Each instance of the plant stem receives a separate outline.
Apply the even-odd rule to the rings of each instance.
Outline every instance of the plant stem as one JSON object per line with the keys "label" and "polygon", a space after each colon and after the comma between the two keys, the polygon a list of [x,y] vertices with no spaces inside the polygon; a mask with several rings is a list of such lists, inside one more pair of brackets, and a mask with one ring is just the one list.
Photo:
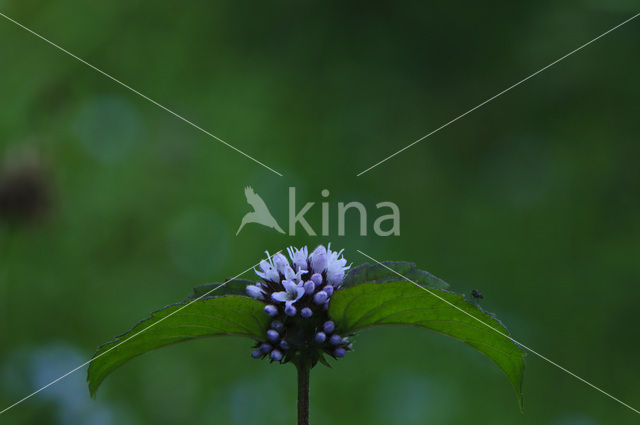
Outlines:
{"label": "plant stem", "polygon": [[297,404],[298,410],[298,425],[309,425],[309,393],[310,371],[310,365],[303,360],[296,364],[298,376],[298,400]]}

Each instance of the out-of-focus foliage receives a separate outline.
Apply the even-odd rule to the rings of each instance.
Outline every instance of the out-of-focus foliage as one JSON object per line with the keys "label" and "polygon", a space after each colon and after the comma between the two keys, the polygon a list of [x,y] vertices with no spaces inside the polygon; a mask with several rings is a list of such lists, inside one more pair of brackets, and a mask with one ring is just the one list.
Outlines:
{"label": "out-of-focus foliage", "polygon": [[[640,346],[636,324],[640,284],[640,190],[638,97],[640,20],[626,25],[361,177],[354,175],[637,12],[637,3],[627,0],[583,2],[380,2],[367,4],[312,2],[188,2],[0,0],[0,10],[284,174],[278,177],[6,21],[0,19],[0,151],[3,174],[32,151],[38,183],[37,213],[24,220],[0,216],[0,404],[8,405],[77,363],[46,361],[62,345],[80,365],[102,341],[109,340],[149,311],[180,299],[195,285],[236,276],[264,255],[291,245],[331,243],[356,265],[364,261],[357,248],[381,260],[409,259],[466,292],[478,288],[485,296],[480,305],[506,321],[513,336],[637,408]],[[500,370],[469,347],[420,330],[392,327],[363,332],[354,343],[355,351],[333,368],[314,370],[311,407],[314,424],[542,424],[630,424],[637,420],[631,412],[542,361],[530,358],[527,367],[525,415],[521,415]],[[2,424],[192,423],[279,424],[293,421],[294,369],[249,361],[249,340],[212,338],[175,346],[130,362],[105,383],[94,403],[71,376],[3,416]],[[296,186],[297,206],[315,202],[307,218],[319,234],[322,202],[329,202],[331,237],[286,236],[258,225],[247,225],[236,238],[235,231],[248,208],[242,190],[249,184],[266,201],[273,216],[286,228],[289,186]],[[401,236],[380,238],[371,231],[377,202],[396,201],[401,211]],[[356,214],[348,218],[345,237],[337,236],[337,202],[362,201],[368,208],[369,237],[358,237]]]}

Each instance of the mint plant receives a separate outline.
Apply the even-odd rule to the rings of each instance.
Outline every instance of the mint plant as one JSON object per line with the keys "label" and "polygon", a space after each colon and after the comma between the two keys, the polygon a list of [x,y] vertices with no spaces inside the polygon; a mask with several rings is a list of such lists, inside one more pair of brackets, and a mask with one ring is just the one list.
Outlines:
{"label": "mint plant", "polygon": [[319,363],[330,366],[329,360],[342,358],[353,349],[351,338],[361,329],[382,325],[410,325],[429,329],[461,340],[491,359],[506,375],[515,390],[521,408],[522,404],[521,386],[524,366],[524,351],[508,338],[508,331],[493,315],[482,310],[475,300],[467,301],[464,296],[449,291],[446,283],[427,272],[416,269],[414,264],[405,262],[386,262],[373,265],[366,263],[351,269],[341,252],[332,251],[329,247],[318,246],[310,255],[307,248],[288,248],[289,260],[280,252],[261,261],[256,272],[260,282],[235,279],[219,284],[206,284],[195,287],[193,293],[182,302],[158,310],[112,341],[99,347],[88,370],[89,389],[93,397],[105,378],[123,363],[150,350],[174,343],[210,336],[239,335],[255,340],[250,356],[280,364],[292,363],[298,371],[298,425],[309,425],[309,390],[310,370]]}

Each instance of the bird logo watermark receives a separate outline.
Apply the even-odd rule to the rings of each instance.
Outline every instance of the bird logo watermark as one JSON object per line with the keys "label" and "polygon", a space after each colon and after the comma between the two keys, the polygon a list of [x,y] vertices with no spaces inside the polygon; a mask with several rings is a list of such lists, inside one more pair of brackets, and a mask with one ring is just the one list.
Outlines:
{"label": "bird logo watermark", "polygon": [[279,225],[269,210],[265,202],[249,185],[244,191],[247,202],[254,210],[245,214],[236,233],[236,237],[247,223],[257,223],[276,230],[281,233],[286,233]]}
{"label": "bird logo watermark", "polygon": [[[316,203],[308,202],[298,210],[296,206],[296,187],[289,187],[288,232],[284,231],[271,213],[264,200],[250,187],[246,187],[244,191],[247,203],[254,209],[245,214],[236,233],[237,236],[246,224],[255,223],[274,229],[280,233],[295,236],[298,225],[310,236],[317,236],[316,231],[306,216]],[[400,236],[400,211],[398,205],[393,202],[386,201],[375,204],[376,212],[388,212],[377,216],[373,224],[373,232],[378,236]],[[368,212],[367,208],[363,203],[356,201],[346,203],[342,202],[337,202],[337,230],[337,236],[345,236],[347,224],[346,216],[350,214],[352,219],[359,218],[358,228],[360,236],[367,236],[369,231]],[[322,190],[320,234],[324,236],[329,236],[332,221],[331,216],[334,209],[328,199],[330,194],[328,189]]]}

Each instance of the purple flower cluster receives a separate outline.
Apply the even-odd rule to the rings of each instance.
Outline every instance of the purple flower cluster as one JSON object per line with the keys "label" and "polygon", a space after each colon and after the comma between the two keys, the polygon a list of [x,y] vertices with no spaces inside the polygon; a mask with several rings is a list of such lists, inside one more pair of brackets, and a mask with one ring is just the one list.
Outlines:
{"label": "purple flower cluster", "polygon": [[331,251],[329,246],[318,246],[310,255],[306,246],[299,249],[291,247],[287,249],[290,260],[281,253],[270,256],[267,251],[268,259],[260,262],[260,270],[255,272],[263,281],[246,287],[248,295],[265,303],[264,312],[273,319],[263,341],[259,341],[251,355],[255,358],[270,357],[272,361],[285,362],[301,355],[309,355],[315,362],[323,352],[337,358],[343,357],[351,347],[349,340],[335,333],[336,327],[328,315],[329,303],[334,292],[339,290],[346,271],[351,266],[346,266],[346,259],[342,258],[342,252]]}

